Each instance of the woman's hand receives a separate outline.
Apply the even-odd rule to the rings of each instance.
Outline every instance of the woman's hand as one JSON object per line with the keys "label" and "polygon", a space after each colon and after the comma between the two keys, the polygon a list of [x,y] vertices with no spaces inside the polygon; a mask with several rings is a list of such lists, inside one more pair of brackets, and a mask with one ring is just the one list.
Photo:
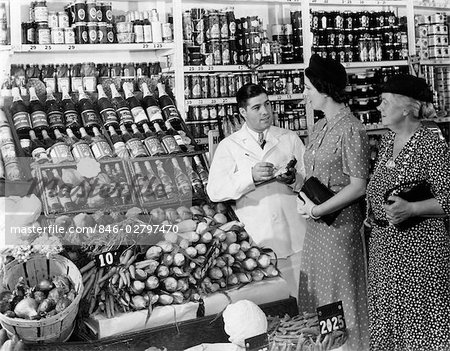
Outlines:
{"label": "woman's hand", "polygon": [[306,219],[310,218],[317,219],[320,217],[317,217],[312,214],[312,209],[317,206],[306,196],[304,192],[300,192],[299,195],[301,198],[297,197],[296,202],[297,200],[297,210],[300,215],[304,218]]}
{"label": "woman's hand", "polygon": [[406,201],[401,198],[393,195],[388,198],[389,204],[385,204],[383,205],[385,209],[387,218],[390,223],[395,225],[400,223],[404,221],[410,217],[414,216],[412,203]]}

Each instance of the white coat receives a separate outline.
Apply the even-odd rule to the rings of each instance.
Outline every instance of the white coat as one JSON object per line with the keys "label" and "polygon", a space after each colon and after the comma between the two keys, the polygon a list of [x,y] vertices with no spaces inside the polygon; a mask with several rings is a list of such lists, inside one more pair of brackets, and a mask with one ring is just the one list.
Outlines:
{"label": "white coat", "polygon": [[296,195],[288,185],[275,181],[257,186],[253,182],[251,169],[257,162],[269,162],[279,169],[285,167],[293,155],[297,160],[297,177],[296,184],[303,184],[305,173],[303,160],[304,146],[300,139],[295,132],[273,126],[270,127],[266,136],[266,143],[263,150],[255,139],[248,131],[248,127],[244,124],[242,128],[220,142],[214,155],[210,169],[207,192],[212,201],[236,200],[235,212],[241,222],[245,223],[245,228],[256,244],[273,249],[279,258],[284,258],[294,253],[301,251],[306,228],[306,222],[298,213],[296,209]]}

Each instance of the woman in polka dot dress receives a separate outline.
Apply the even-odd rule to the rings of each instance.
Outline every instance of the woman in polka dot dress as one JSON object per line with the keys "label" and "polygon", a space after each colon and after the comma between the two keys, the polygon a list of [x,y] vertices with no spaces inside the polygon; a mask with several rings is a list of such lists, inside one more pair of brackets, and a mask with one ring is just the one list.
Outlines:
{"label": "woman in polka dot dress", "polygon": [[[298,300],[299,310],[313,312],[317,307],[342,300],[349,338],[341,350],[364,351],[369,349],[367,299],[365,279],[365,261],[361,231],[364,215],[361,199],[365,192],[369,166],[369,149],[368,140],[364,127],[353,115],[345,103],[344,92],[347,79],[345,69],[340,63],[313,55],[309,65],[305,72],[305,96],[314,109],[324,111],[325,117],[315,124],[304,157],[307,178],[314,176],[336,193],[330,200],[316,206],[301,192],[304,201],[298,200],[298,210],[308,221],[303,251]],[[324,221],[320,220],[320,216],[331,213],[342,208],[342,212],[329,227]]]}
{"label": "woman in polka dot dress", "polygon": [[[450,242],[448,229],[443,216],[450,213],[450,154],[446,143],[420,123],[420,119],[428,109],[425,102],[432,101],[432,95],[423,79],[407,75],[399,75],[391,78],[383,87],[382,101],[379,107],[383,122],[390,130],[383,137],[375,170],[367,190],[369,215],[368,222],[373,226],[369,243],[369,309],[371,340],[371,351],[450,351]],[[395,187],[402,189],[403,183],[425,181],[430,187],[434,198],[416,202],[408,202],[397,196],[384,197]],[[407,228],[404,221],[418,216],[424,221]]]}

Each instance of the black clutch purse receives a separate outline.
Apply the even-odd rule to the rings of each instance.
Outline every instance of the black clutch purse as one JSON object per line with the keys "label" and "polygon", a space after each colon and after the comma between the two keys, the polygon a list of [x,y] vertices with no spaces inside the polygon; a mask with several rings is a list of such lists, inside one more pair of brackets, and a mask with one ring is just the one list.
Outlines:
{"label": "black clutch purse", "polygon": [[[391,204],[392,202],[387,199],[392,195],[397,196],[409,202],[416,202],[426,200],[434,197],[429,184],[425,181],[421,181],[419,182],[410,182],[405,184],[401,184],[387,191],[384,195],[384,199],[385,203]],[[406,220],[402,222],[395,225],[399,230],[405,230],[427,219],[427,217],[411,217]]]}
{"label": "black clutch purse", "polygon": [[[304,184],[301,190],[314,204],[318,205],[326,201],[336,194],[326,186],[319,180],[315,177],[309,177]],[[320,217],[320,219],[324,221],[329,227],[341,212],[340,210],[334,212]]]}

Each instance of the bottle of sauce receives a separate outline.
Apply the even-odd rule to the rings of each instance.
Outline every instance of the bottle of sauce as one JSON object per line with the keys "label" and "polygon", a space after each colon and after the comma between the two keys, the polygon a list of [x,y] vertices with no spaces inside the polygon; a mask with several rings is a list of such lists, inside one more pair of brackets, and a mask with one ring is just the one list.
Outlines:
{"label": "bottle of sauce", "polygon": [[110,85],[112,97],[112,103],[114,107],[119,118],[119,121],[120,125],[125,125],[125,126],[133,124],[134,122],[133,116],[129,108],[127,103],[120,94],[117,90],[114,84]]}
{"label": "bottle of sauce", "polygon": [[130,108],[132,115],[133,115],[134,123],[139,126],[143,124],[144,123],[148,123],[149,121],[147,116],[144,110],[138,100],[134,95],[131,90],[129,90],[124,84],[123,88],[125,93],[125,97],[128,104]]}
{"label": "bottle of sauce", "polygon": [[106,140],[104,136],[102,135],[97,127],[92,128],[94,135],[93,139],[92,137],[91,149],[93,153],[95,158],[98,160],[108,157],[113,157],[113,152],[109,144]]}
{"label": "bottle of sauce", "polygon": [[65,127],[65,123],[64,119],[63,110],[61,106],[54,96],[51,88],[47,88],[47,95],[45,103],[45,110],[47,114],[48,122],[50,130],[58,129],[63,130]]}
{"label": "bottle of sauce", "polygon": [[91,129],[95,127],[99,128],[100,126],[99,116],[97,114],[91,101],[87,95],[84,91],[82,87],[78,87],[79,94],[78,109],[80,114],[83,126],[87,129]]}
{"label": "bottle of sauce", "polygon": [[66,128],[70,128],[73,130],[78,130],[82,126],[80,117],[76,109],[75,105],[70,96],[66,87],[63,87],[62,92],[62,98],[61,105],[63,110],[63,114]]}
{"label": "bottle of sauce", "polygon": [[114,128],[119,128],[119,118],[117,115],[111,102],[106,95],[102,86],[97,84],[98,98],[97,103],[98,109],[102,118],[105,128],[109,128],[111,126]]}
{"label": "bottle of sauce", "polygon": [[154,123],[154,129],[155,127],[156,134],[167,151],[168,155],[169,154],[181,153],[182,151],[178,145],[178,144],[172,135],[169,135],[164,132],[161,128],[158,123]]}
{"label": "bottle of sauce", "polygon": [[32,126],[31,121],[30,115],[27,107],[23,101],[20,93],[19,88],[15,87],[12,90],[13,101],[11,107],[11,112],[13,119],[14,126],[18,134],[28,135],[29,132]]}
{"label": "bottle of sauce", "polygon": [[75,136],[73,132],[70,128],[67,128],[66,131],[67,135],[71,141],[71,150],[74,157],[77,162],[84,158],[94,158],[94,156],[88,143],[84,139],[80,139]]}
{"label": "bottle of sauce", "polygon": [[114,148],[114,150],[117,156],[124,159],[128,159],[131,157],[130,156],[125,143],[120,135],[119,136],[114,128],[115,127],[109,126],[108,130],[110,135],[111,140]]}
{"label": "bottle of sauce", "polygon": [[124,125],[121,125],[120,128],[122,135],[122,137],[131,156],[132,157],[144,157],[148,156],[147,150],[145,148],[141,140],[132,136],[127,130]]}
{"label": "bottle of sauce", "polygon": [[144,145],[145,145],[151,156],[156,156],[163,155],[167,154],[167,153],[158,137],[156,133],[152,132],[148,124],[144,123],[143,125],[145,137],[144,141]]}

